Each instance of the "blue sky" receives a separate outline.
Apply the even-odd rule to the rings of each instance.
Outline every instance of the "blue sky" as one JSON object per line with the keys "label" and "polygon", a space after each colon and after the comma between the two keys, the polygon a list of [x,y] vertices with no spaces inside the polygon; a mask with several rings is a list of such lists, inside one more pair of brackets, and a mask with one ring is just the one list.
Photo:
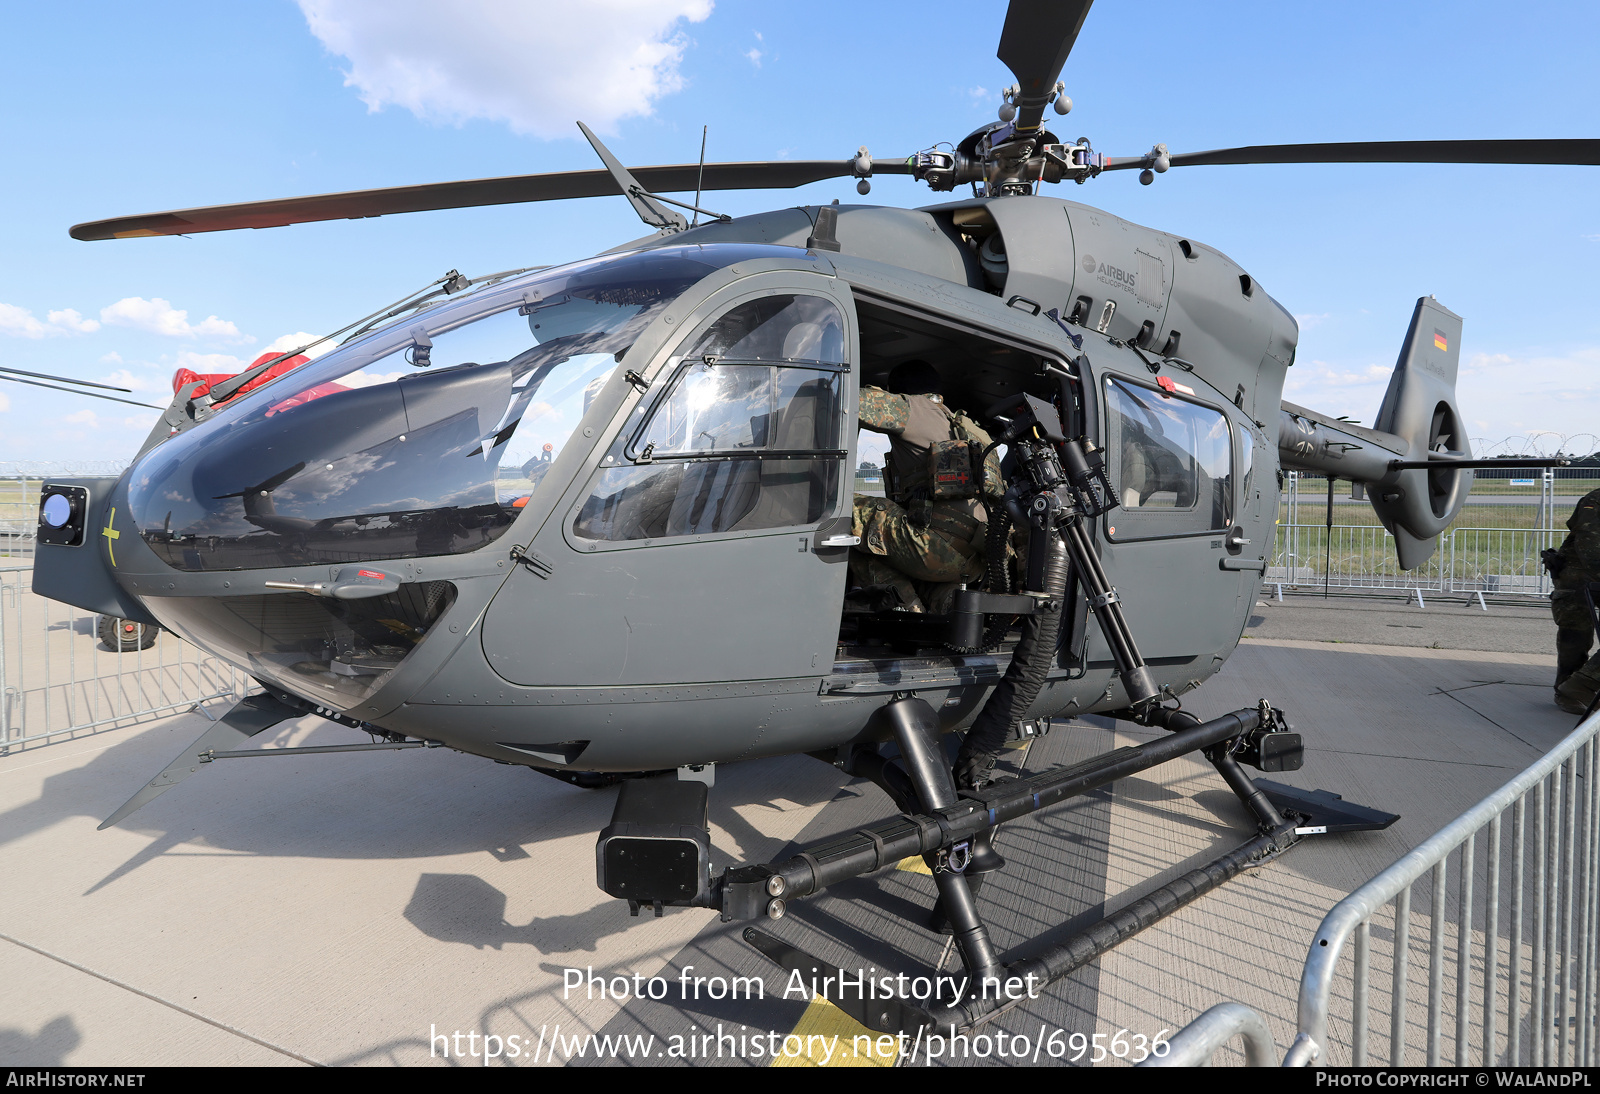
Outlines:
{"label": "blue sky", "polygon": [[[65,231],[75,221],[194,205],[400,184],[597,166],[571,120],[582,116],[628,164],[691,161],[707,124],[710,159],[847,158],[862,143],[883,159],[960,137],[989,118],[1010,76],[994,57],[1004,3],[652,0],[547,3],[265,1],[255,3],[10,5],[4,15],[9,94],[0,108],[0,195],[0,365],[136,385],[142,399],[162,403],[177,364],[237,367],[285,335],[329,331],[454,267],[470,274],[576,259],[643,233],[622,198],[409,215],[197,237],[77,243]],[[1302,321],[1291,399],[1371,421],[1416,296],[1430,292],[1465,318],[1461,404],[1473,436],[1490,443],[1547,429],[1598,449],[1600,386],[1600,176],[1590,167],[1372,165],[1177,169],[1141,188],[1130,171],[1052,192],[1225,250]],[[1592,4],[1192,4],[1100,0],[1063,75],[1077,108],[1055,128],[1115,155],[1139,154],[1159,139],[1176,152],[1252,143],[1364,139],[1594,136],[1600,7]],[[157,413],[0,383],[0,459],[124,459],[134,451]],[[735,214],[805,202],[861,200],[846,179],[796,190],[714,194],[708,205]],[[879,179],[869,200],[901,206],[940,200],[909,180]]]}

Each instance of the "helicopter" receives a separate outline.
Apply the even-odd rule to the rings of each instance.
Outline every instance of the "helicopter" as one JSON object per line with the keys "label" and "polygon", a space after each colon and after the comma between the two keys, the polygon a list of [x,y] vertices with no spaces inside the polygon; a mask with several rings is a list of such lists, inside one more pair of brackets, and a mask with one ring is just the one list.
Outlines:
{"label": "helicopter", "polygon": [[[1214,247],[1043,193],[1045,185],[1219,163],[1600,163],[1600,141],[1428,141],[1270,146],[1112,158],[1045,127],[1071,109],[1060,76],[1091,4],[1011,0],[998,51],[1015,76],[997,119],[956,143],[897,158],[626,167],[585,128],[603,168],[181,210],[76,225],[77,240],[172,235],[493,204],[622,194],[653,234],[581,262],[470,279],[454,273],[337,333],[339,348],[291,367],[293,349],[228,378],[184,383],[124,475],[43,485],[34,591],[111,616],[162,627],[242,669],[261,685],[104,822],[108,827],[279,722],[312,713],[379,738],[363,748],[448,747],[588,785],[620,784],[616,813],[596,845],[599,886],[633,908],[710,907],[730,921],[781,919],[789,902],[916,854],[926,857],[977,994],[962,1005],[973,1023],[1004,1008],[986,982],[1067,975],[1095,953],[1070,941],[1001,967],[976,909],[982,876],[1002,867],[993,828],[1183,754],[1203,753],[1260,824],[1258,834],[1184,887],[1187,901],[1314,832],[1381,827],[1394,817],[1247,776],[1299,768],[1300,740],[1269,702],[1202,723],[1180,708],[1236,648],[1265,569],[1281,470],[1304,470],[1361,483],[1408,569],[1424,563],[1470,491],[1473,459],[1455,394],[1463,320],[1428,296],[1418,301],[1379,415],[1370,429],[1282,401],[1299,326],[1251,275]],[[1006,485],[994,508],[1017,529],[1026,563],[954,594],[949,612],[917,616],[850,604],[847,559],[861,545],[850,515],[858,395],[913,358],[939,371],[946,400],[985,424],[1006,450]],[[712,869],[705,813],[716,764],[806,752],[881,786],[902,815],[775,863]],[[1025,737],[1051,717],[1100,713],[1170,730],[1155,742],[1026,779],[958,788],[945,746],[980,723]],[[701,207],[703,193],[855,178],[863,197],[881,175],[905,175],[956,198],[920,209],[813,205],[727,219]],[[882,1010],[860,1003],[863,1023],[882,1030],[925,1021],[913,1006]],[[753,927],[746,937],[782,965],[816,964]],[[1138,907],[1112,917],[1117,939],[1154,920]]]}

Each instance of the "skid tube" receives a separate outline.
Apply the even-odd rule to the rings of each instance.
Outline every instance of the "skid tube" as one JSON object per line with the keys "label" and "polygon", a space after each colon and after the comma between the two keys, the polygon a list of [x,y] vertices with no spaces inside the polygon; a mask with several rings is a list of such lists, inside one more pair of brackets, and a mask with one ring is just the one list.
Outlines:
{"label": "skid tube", "polygon": [[[1019,1001],[1000,989],[1003,984],[1027,983],[1031,989],[1066,977],[1135,934],[1225,883],[1246,869],[1277,857],[1300,841],[1295,818],[1286,819],[1249,778],[1233,755],[1238,743],[1257,730],[1272,731],[1276,717],[1266,702],[1205,722],[1174,710],[1151,710],[1137,720],[1174,730],[1170,736],[1144,744],[1121,748],[1079,764],[961,794],[958,799],[935,758],[936,715],[923,701],[907,698],[885,708],[923,809],[810,847],[779,863],[733,868],[717,880],[723,920],[783,917],[787,901],[814,895],[830,885],[881,869],[913,855],[922,855],[933,870],[974,989],[938,1016],[905,1001],[889,1006],[863,999],[835,1001],[866,1027],[890,1033],[938,1024],[969,1028],[992,1019]],[[1195,751],[1203,751],[1258,822],[1258,836],[1219,858],[1185,874],[1067,940],[1005,966],[1000,965],[962,874],[976,840],[1002,824]],[[789,971],[840,972],[754,928],[744,931],[746,940]],[[884,787],[903,799],[908,787]]]}
{"label": "skid tube", "polygon": [[[915,855],[930,855],[956,846],[1007,821],[1014,820],[1179,757],[1241,736],[1261,726],[1260,708],[1246,708],[1206,722],[1194,724],[1153,742],[1121,748],[1070,767],[1055,769],[1024,779],[994,784],[982,790],[962,792],[955,804],[921,814],[907,814],[812,846],[779,863],[732,868],[721,877],[721,904],[724,921],[782,916],[782,902],[811,896],[834,884],[878,870]],[[1237,768],[1230,756],[1226,763]]]}

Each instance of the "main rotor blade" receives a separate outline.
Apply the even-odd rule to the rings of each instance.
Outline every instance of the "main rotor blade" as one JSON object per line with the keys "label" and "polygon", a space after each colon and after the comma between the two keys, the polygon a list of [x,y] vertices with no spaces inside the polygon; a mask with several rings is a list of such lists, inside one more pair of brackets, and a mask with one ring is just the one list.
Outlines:
{"label": "main rotor blade", "polygon": [[131,389],[50,374],[44,374],[7,367],[0,367],[0,373],[14,373],[19,375],[71,384],[80,385],[127,393],[132,393]]}
{"label": "main rotor blade", "polygon": [[1050,96],[1090,9],[1093,0],[1011,0],[996,56],[1015,74],[1020,90],[1016,128],[1020,131],[1037,130]]}
{"label": "main rotor blade", "polygon": [[[616,196],[618,186],[609,170],[599,169],[469,180],[318,195],[179,210],[81,223],[69,229],[73,239],[87,240],[187,234],[248,228],[264,228],[319,221],[366,218],[398,213],[599,196]],[[704,164],[703,190],[790,188],[837,177],[853,177],[852,160],[810,160]],[[636,167],[630,171],[641,186],[653,193],[694,191],[701,168],[698,163]],[[875,161],[873,174],[910,174],[910,169],[903,160]]]}
{"label": "main rotor blade", "polygon": [[124,399],[114,396],[103,395],[96,392],[58,386],[7,374],[0,374],[0,381],[9,381],[58,391],[81,396],[92,397],[150,409],[164,409],[163,407]]}
{"label": "main rotor blade", "polygon": [[[1516,164],[1600,165],[1600,139],[1517,139],[1360,142],[1261,145],[1170,155],[1170,166],[1309,163],[1479,163]],[[1105,171],[1148,167],[1148,157],[1123,158],[1108,159]]]}

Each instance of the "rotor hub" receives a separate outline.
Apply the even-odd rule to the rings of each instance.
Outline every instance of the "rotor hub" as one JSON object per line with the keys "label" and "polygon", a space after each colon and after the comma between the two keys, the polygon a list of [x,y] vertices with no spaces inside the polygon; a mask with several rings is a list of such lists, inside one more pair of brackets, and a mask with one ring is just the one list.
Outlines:
{"label": "rotor hub", "polygon": [[949,191],[959,184],[972,183],[978,196],[1034,194],[1040,182],[1084,181],[1103,171],[1107,157],[1094,151],[1087,137],[1068,145],[1042,126],[1029,132],[1019,132],[1014,122],[1000,121],[978,128],[948,152],[935,147],[918,153],[910,159],[911,174],[937,191]]}

